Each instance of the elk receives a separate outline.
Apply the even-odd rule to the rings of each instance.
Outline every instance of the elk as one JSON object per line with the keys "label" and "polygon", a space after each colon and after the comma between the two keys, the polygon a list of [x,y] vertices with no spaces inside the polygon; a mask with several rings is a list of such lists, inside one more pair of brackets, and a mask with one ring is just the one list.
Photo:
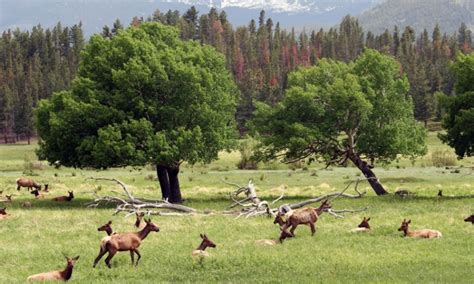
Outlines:
{"label": "elk", "polygon": [[141,243],[148,235],[151,231],[159,232],[159,227],[153,223],[152,223],[150,219],[145,219],[146,224],[144,228],[138,232],[120,233],[114,234],[108,237],[110,238],[104,243],[101,243],[100,247],[100,251],[94,262],[93,267],[95,268],[100,259],[108,252],[108,256],[105,260],[106,265],[111,268],[110,262],[113,257],[117,252],[122,251],[130,251],[131,260],[133,266],[134,262],[134,252],[138,257],[135,266],[137,266],[141,256],[138,250]]}
{"label": "elk", "polygon": [[113,234],[114,234],[111,226],[112,223],[111,219],[109,222],[104,225],[103,225],[96,230],[101,231],[105,231],[109,237],[110,236]]}
{"label": "elk", "polygon": [[65,269],[61,271],[62,270],[53,271],[32,275],[27,278],[28,281],[45,281],[58,280],[67,281],[71,278],[74,266],[76,262],[79,258],[79,256],[72,258],[65,256],[67,261],[67,265]]}
{"label": "elk", "polygon": [[405,218],[402,222],[401,227],[397,230],[399,231],[403,231],[405,237],[409,237],[428,238],[438,238],[442,237],[442,236],[441,232],[435,230],[427,229],[418,230],[412,231],[409,230],[409,225],[411,222],[411,220],[406,221]]}
{"label": "elk", "polygon": [[36,190],[33,190],[29,193],[34,194],[35,198],[38,199],[44,198],[44,195],[39,192],[38,189],[34,189]]}
{"label": "elk", "polygon": [[41,190],[41,184],[35,182],[34,180],[22,177],[17,179],[16,180],[17,186],[17,190],[19,191],[21,187],[26,187],[29,189],[27,190],[32,190],[32,188],[34,188],[40,190]]}
{"label": "elk", "polygon": [[48,185],[49,187],[49,184],[45,184],[44,187],[43,191],[45,192],[49,192]]}
{"label": "elk", "polygon": [[466,222],[472,222],[473,226],[474,224],[474,214],[470,216],[463,220]]}
{"label": "elk", "polygon": [[207,236],[206,234],[200,234],[202,241],[198,248],[196,249],[192,252],[192,256],[208,257],[210,254],[204,250],[208,247],[214,248],[216,247],[215,243],[210,240]]}
{"label": "elk", "polygon": [[70,196],[61,196],[53,198],[52,201],[61,202],[70,202],[74,197],[73,191],[68,191],[69,195]]}
{"label": "elk", "polygon": [[5,199],[0,201],[0,202],[5,203],[12,203],[12,196],[14,195],[10,194],[12,195],[5,195]]}
{"label": "elk", "polygon": [[283,228],[279,228],[281,229],[281,233],[280,234],[279,239],[268,239],[256,240],[255,243],[259,245],[275,245],[279,243],[282,244],[285,239],[290,237],[294,237],[294,235],[287,230],[283,230]]}
{"label": "elk", "polygon": [[0,220],[6,219],[8,216],[7,211],[6,213],[6,208],[2,208],[1,210],[0,208]]}
{"label": "elk", "polygon": [[371,228],[368,222],[372,218],[368,217],[370,218],[363,217],[363,218],[362,222],[357,226],[359,227],[351,230],[349,231],[352,232],[369,232]]}
{"label": "elk", "polygon": [[143,212],[136,212],[136,217],[135,226],[136,228],[140,228],[141,223],[143,218],[145,215],[145,213]]}
{"label": "elk", "polygon": [[278,223],[281,227],[283,231],[287,230],[291,225],[290,233],[294,236],[294,232],[297,226],[301,224],[310,225],[311,230],[313,237],[316,231],[315,227],[315,223],[323,212],[333,208],[328,200],[324,200],[318,208],[307,208],[294,210],[289,212],[286,222],[283,218],[283,214],[277,214],[277,215],[274,221],[274,225]]}

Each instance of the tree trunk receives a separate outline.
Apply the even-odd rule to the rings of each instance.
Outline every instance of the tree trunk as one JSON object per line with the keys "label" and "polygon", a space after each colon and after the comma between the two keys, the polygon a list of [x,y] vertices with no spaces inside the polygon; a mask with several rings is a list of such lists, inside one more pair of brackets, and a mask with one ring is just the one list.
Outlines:
{"label": "tree trunk", "polygon": [[388,194],[388,193],[384,188],[382,184],[381,184],[376,176],[367,163],[367,162],[363,161],[357,154],[350,154],[349,158],[357,167],[362,172],[377,195],[383,195]]}
{"label": "tree trunk", "polygon": [[179,172],[179,167],[172,167],[161,165],[156,165],[157,174],[162,194],[162,198],[167,200],[172,203],[182,203],[182,200],[178,176]]}
{"label": "tree trunk", "polygon": [[179,180],[178,178],[179,170],[179,166],[177,167],[168,167],[167,172],[168,170],[168,175],[170,183],[170,202],[173,203],[182,203],[182,198],[180,190]]}

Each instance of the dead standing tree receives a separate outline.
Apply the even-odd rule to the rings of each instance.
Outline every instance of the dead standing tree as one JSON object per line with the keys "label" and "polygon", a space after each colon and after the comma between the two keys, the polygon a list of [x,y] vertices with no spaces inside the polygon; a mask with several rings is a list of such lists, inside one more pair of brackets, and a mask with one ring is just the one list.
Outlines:
{"label": "dead standing tree", "polygon": [[[86,204],[89,207],[97,207],[103,204],[113,203],[117,204],[114,215],[120,212],[128,212],[127,216],[137,213],[142,212],[146,213],[148,215],[176,215],[189,214],[197,212],[196,209],[177,204],[173,204],[165,200],[154,200],[134,197],[131,192],[125,184],[119,180],[114,178],[95,178],[91,177],[90,179],[97,180],[114,181],[122,187],[124,193],[112,191],[121,197],[113,196],[98,196],[92,201]],[[170,211],[176,211],[174,212],[168,212]]]}
{"label": "dead standing tree", "polygon": [[[231,193],[230,196],[233,202],[228,208],[233,208],[237,206],[242,206],[241,212],[236,218],[243,216],[249,217],[254,216],[265,215],[274,216],[278,213],[284,213],[283,211],[291,210],[300,208],[310,204],[319,202],[323,200],[329,199],[333,200],[340,197],[351,198],[361,198],[367,193],[358,191],[358,186],[361,181],[364,181],[368,179],[357,179],[359,180],[352,181],[340,192],[333,192],[325,194],[321,196],[293,204],[285,204],[277,208],[270,208],[270,205],[275,203],[283,198],[283,194],[278,198],[269,204],[267,201],[262,201],[258,198],[255,187],[252,180],[249,180],[247,187],[243,187],[235,183],[231,183],[224,181],[225,183],[236,186],[237,190]],[[343,219],[343,216],[339,214],[359,212],[367,210],[369,208],[362,208],[353,210],[347,209],[335,210],[331,209],[327,211],[330,214]],[[354,189],[357,194],[355,195],[349,194],[344,192],[355,183]],[[247,196],[240,200],[237,199],[242,192]]]}

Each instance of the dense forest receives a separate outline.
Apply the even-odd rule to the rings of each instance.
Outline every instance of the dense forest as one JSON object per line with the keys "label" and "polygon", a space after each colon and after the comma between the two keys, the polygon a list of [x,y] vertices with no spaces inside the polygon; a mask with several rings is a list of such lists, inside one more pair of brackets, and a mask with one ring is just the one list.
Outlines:
{"label": "dense forest", "polygon": [[[452,95],[454,82],[450,64],[458,52],[469,53],[473,48],[471,32],[464,23],[455,34],[442,34],[439,25],[431,31],[426,30],[418,34],[410,27],[395,27],[380,34],[365,31],[356,18],[347,15],[337,28],[298,32],[294,30],[284,30],[262,11],[257,21],[252,20],[248,25],[234,28],[227,19],[225,12],[212,9],[208,13],[200,15],[193,6],[182,15],[177,10],[163,13],[158,10],[146,19],[135,17],[130,24],[136,26],[145,21],[156,21],[179,28],[181,37],[186,40],[194,40],[211,45],[225,55],[228,67],[241,91],[241,96],[236,116],[241,134],[245,132],[245,123],[253,114],[255,100],[273,104],[280,101],[287,83],[287,75],[298,68],[312,65],[322,57],[348,62],[354,60],[367,46],[393,56],[401,63],[401,72],[406,73],[410,83],[409,95],[413,98],[415,106],[414,112],[417,119],[425,122],[431,119],[440,119],[441,114],[437,102],[437,92]],[[77,70],[80,52],[84,45],[81,24],[66,28],[59,24],[52,29],[43,29],[40,25],[29,31],[4,31],[0,43],[0,137],[5,143],[34,136],[33,110],[40,99],[47,98],[54,92],[68,87]],[[124,26],[117,20],[112,27],[104,26],[102,37],[112,38]]]}

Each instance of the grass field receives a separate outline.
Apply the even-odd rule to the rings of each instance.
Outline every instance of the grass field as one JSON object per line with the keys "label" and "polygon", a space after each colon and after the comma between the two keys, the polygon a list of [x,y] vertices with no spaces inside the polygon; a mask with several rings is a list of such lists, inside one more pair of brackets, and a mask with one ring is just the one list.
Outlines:
{"label": "grass field", "polygon": [[[222,153],[219,160],[210,165],[183,166],[180,178],[186,205],[215,213],[181,217],[154,217],[153,221],[161,228],[160,232],[150,234],[140,248],[142,258],[138,268],[131,267],[129,252],[116,254],[112,262],[112,269],[108,269],[102,261],[95,270],[91,265],[99,250],[99,242],[106,234],[97,231],[97,227],[112,219],[115,231],[132,231],[133,217],[126,218],[122,215],[112,216],[113,208],[88,209],[83,205],[92,198],[92,191],[107,195],[118,186],[107,182],[85,181],[88,176],[116,177],[128,184],[135,195],[155,198],[161,196],[151,168],[136,170],[127,168],[102,171],[65,168],[57,169],[35,162],[34,178],[43,183],[49,183],[51,191],[44,200],[35,200],[26,190],[16,191],[15,179],[23,174],[25,158],[35,160],[34,150],[37,145],[0,145],[0,190],[4,190],[3,195],[15,193],[13,204],[6,204],[11,217],[0,222],[0,283],[25,282],[27,275],[62,268],[66,265],[62,253],[79,256],[71,281],[82,283],[183,282],[328,282],[332,283],[375,282],[425,282],[474,283],[474,227],[462,220],[474,212],[474,158],[466,159],[449,168],[432,167],[430,155],[435,149],[449,149],[440,144],[434,133],[429,133],[429,154],[414,163],[404,160],[374,170],[388,190],[393,192],[398,188],[407,189],[417,194],[404,199],[394,196],[376,197],[366,182],[360,187],[368,193],[363,199],[336,199],[333,204],[334,209],[370,207],[366,212],[349,214],[343,219],[324,214],[317,224],[317,233],[313,238],[308,227],[302,226],[297,229],[297,237],[286,241],[283,245],[264,247],[256,245],[254,240],[276,238],[279,230],[270,218],[262,217],[235,220],[235,216],[218,214],[229,205],[228,195],[234,188],[223,183],[222,179],[243,184],[250,178],[254,179],[261,197],[270,201],[284,190],[285,196],[281,203],[291,203],[343,188],[347,182],[361,176],[354,167],[323,170],[320,165],[313,165],[306,169],[291,170],[285,165],[264,165],[260,171],[237,171],[238,153]],[[403,218],[411,218],[413,229],[430,228],[443,232],[443,238],[431,240],[402,238],[397,230]],[[199,233],[205,233],[217,244],[217,248],[209,250],[212,256],[201,263],[191,258],[191,251],[199,245]],[[347,231],[357,226],[363,216],[371,216],[372,233],[354,234]],[[68,190],[74,190],[76,197],[70,204],[55,204],[47,199],[65,194]],[[28,209],[21,208],[19,202],[33,201],[33,207]],[[440,188],[446,196],[440,199],[435,196]]]}

